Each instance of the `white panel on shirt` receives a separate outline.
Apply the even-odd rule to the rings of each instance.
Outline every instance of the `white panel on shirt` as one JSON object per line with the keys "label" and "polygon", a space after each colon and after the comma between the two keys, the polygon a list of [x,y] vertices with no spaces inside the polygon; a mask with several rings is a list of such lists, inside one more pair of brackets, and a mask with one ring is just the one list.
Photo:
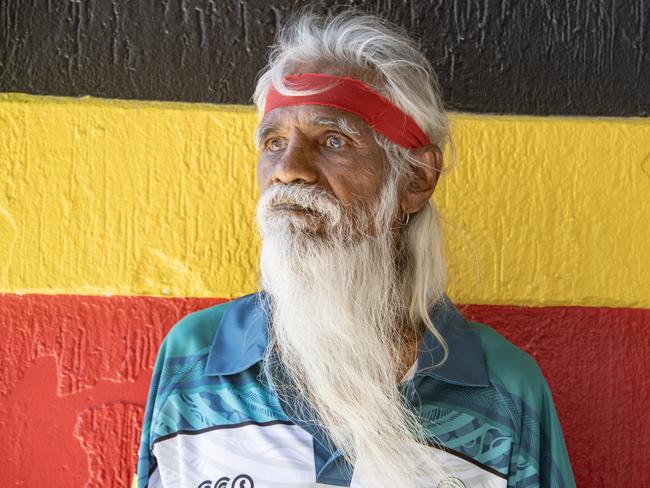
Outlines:
{"label": "white panel on shirt", "polygon": [[[153,450],[158,462],[158,469],[163,488],[303,488],[327,486],[315,483],[315,469],[312,436],[297,425],[276,424],[267,426],[249,425],[232,428],[217,429],[199,434],[180,434],[155,444]],[[417,485],[426,488],[506,488],[505,480],[455,455],[436,449],[432,449],[448,476],[444,480],[433,476]],[[356,466],[353,475],[351,488],[372,488],[372,484],[364,480],[362,466]]]}
{"label": "white panel on shirt", "polygon": [[[205,481],[211,480],[210,484],[205,483],[201,488],[235,488],[234,482],[238,476],[242,477],[236,481],[236,488],[279,488],[285,486],[299,487],[312,486],[315,480],[315,471],[312,436],[297,425],[276,424],[266,426],[252,425],[214,430],[198,434],[181,434],[155,444],[153,451],[157,459],[164,488],[198,488]],[[245,476],[253,480],[253,487]],[[229,478],[221,483],[216,482],[224,478]]]}
{"label": "white panel on shirt", "polygon": [[[441,477],[434,475],[428,476],[426,480],[421,480],[415,486],[423,488],[507,488],[507,480],[492,473],[468,461],[453,454],[439,449],[431,448],[432,453],[443,470],[447,474]],[[354,470],[350,488],[371,488],[374,484],[364,476],[363,467],[357,465]]]}
{"label": "white panel on shirt", "polygon": [[156,468],[151,474],[148,481],[147,488],[164,488],[160,476],[160,472],[158,468]]}

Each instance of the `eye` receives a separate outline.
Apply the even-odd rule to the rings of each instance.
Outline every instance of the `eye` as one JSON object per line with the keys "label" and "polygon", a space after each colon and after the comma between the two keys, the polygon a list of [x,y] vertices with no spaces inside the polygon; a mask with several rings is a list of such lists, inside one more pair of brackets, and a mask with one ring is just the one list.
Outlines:
{"label": "eye", "polygon": [[268,149],[272,152],[276,152],[280,150],[284,147],[283,141],[279,138],[276,137],[271,139],[267,142],[267,145]]}
{"label": "eye", "polygon": [[342,137],[336,135],[332,135],[326,138],[326,145],[330,148],[337,149],[341,148],[344,144],[344,141]]}

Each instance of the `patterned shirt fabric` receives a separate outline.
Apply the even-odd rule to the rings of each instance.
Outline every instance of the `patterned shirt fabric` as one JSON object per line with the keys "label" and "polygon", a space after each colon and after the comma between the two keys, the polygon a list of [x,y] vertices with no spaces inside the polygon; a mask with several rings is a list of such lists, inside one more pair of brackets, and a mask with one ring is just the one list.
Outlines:
{"label": "patterned shirt fabric", "polygon": [[[138,488],[256,488],[332,486],[370,487],[361,468],[352,466],[319,428],[304,415],[297,416],[296,399],[274,393],[262,360],[268,341],[268,319],[263,302],[269,298],[261,292],[191,313],[180,320],[166,336],[158,352],[144,418],[137,470]],[[446,296],[431,311],[431,319],[447,342],[450,351],[447,360],[438,366],[444,351],[430,331],[425,332],[418,354],[416,370],[399,386],[406,403],[420,417],[430,436],[430,446],[446,473],[444,480],[433,476],[421,484],[422,488],[517,487],[566,488],[575,485],[562,433],[548,385],[534,360],[486,325],[466,321]]]}

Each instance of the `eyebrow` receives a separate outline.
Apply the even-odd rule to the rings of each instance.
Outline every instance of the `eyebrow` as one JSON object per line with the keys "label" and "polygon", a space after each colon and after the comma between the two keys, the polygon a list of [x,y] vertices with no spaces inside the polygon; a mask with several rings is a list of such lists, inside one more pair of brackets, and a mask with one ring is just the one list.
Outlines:
{"label": "eyebrow", "polygon": [[[332,118],[319,116],[314,118],[309,124],[310,126],[323,127],[328,127],[344,135],[352,136],[356,135],[356,136],[360,135],[360,131],[351,125],[347,119],[343,117]],[[268,122],[263,122],[256,128],[254,136],[256,146],[260,148],[263,141],[268,134],[279,129],[279,125]]]}
{"label": "eyebrow", "polygon": [[262,142],[266,137],[270,133],[278,129],[278,125],[267,122],[263,122],[258,125],[255,131],[254,135],[255,145],[260,149]]}
{"label": "eyebrow", "polygon": [[353,127],[346,118],[342,117],[331,118],[325,117],[316,117],[313,121],[313,125],[330,127],[340,133],[352,136],[353,135],[360,135],[359,130]]}

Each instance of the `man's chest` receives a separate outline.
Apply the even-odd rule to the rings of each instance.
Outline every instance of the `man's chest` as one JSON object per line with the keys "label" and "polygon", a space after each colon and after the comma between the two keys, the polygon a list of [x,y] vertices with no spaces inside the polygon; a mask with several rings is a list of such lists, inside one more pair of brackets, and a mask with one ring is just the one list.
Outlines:
{"label": "man's chest", "polygon": [[[203,488],[263,488],[329,486],[350,486],[354,488],[368,488],[373,485],[368,482],[361,466],[355,468],[351,474],[335,470],[335,459],[319,460],[314,447],[314,438],[301,427],[285,421],[273,421],[264,423],[244,422],[234,425],[215,426],[190,433],[179,433],[165,437],[155,443],[153,449],[158,462],[159,473],[164,487]],[[416,486],[424,488],[506,487],[506,477],[490,470],[470,458],[463,455],[431,448],[447,474],[444,478],[434,477],[418,482]]]}

